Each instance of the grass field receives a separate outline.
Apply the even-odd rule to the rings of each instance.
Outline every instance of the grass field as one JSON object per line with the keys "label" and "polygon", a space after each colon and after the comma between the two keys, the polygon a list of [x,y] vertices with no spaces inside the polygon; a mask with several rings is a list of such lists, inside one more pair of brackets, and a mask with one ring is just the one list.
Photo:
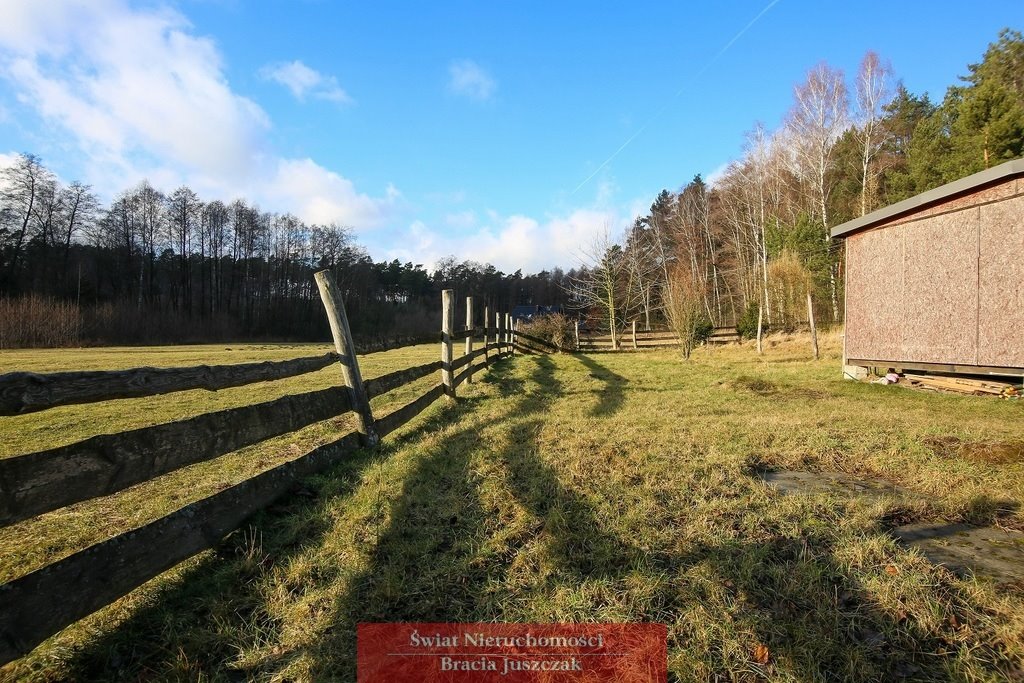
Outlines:
{"label": "grass field", "polygon": [[[0,670],[0,678],[19,680],[354,680],[355,624],[361,621],[654,621],[668,624],[670,677],[680,680],[1004,680],[1024,676],[1024,587],[955,576],[890,540],[891,524],[942,519],[1024,528],[1023,404],[841,381],[836,337],[825,338],[823,360],[809,362],[805,340],[776,337],[759,359],[749,345],[698,350],[689,363],[670,352],[515,357],[461,388],[456,405],[439,403],[372,452],[366,451],[308,483],[305,492],[260,515],[215,551],[202,554],[54,638],[22,660]],[[123,529],[130,528],[268,467],[349,426],[341,419],[111,496],[0,530],[0,579],[9,579]],[[0,453],[10,455],[106,432],[336,383],[332,369],[304,377],[255,387],[63,408],[2,421]],[[84,351],[0,353],[0,371],[216,363],[310,355],[322,347],[265,347]],[[861,498],[831,494],[780,496],[753,475],[762,468],[845,471],[883,477],[916,494],[917,498]],[[436,358],[436,345],[366,356],[365,377]],[[398,407],[437,379],[380,398]]]}

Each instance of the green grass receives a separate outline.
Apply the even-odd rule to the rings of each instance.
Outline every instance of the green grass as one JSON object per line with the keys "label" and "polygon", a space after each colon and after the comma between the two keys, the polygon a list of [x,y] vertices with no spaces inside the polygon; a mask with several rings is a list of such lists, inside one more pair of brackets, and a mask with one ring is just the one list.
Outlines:
{"label": "green grass", "polygon": [[[886,533],[889,521],[967,521],[1023,528],[1024,480],[1020,458],[984,455],[1024,439],[1024,403],[927,393],[840,380],[837,339],[825,338],[823,361],[808,361],[805,340],[776,337],[760,359],[749,346],[699,350],[689,363],[670,352],[515,357],[461,390],[456,405],[440,402],[373,452],[365,451],[308,483],[309,490],[260,515],[223,543],[50,640],[32,654],[0,671],[0,677],[29,680],[354,680],[355,624],[361,621],[657,621],[669,625],[669,669],[678,680],[890,680],[902,674],[918,680],[1002,680],[1021,675],[1024,658],[1024,587],[955,576],[894,543]],[[126,492],[0,531],[6,578],[213,491],[221,480],[249,477],[257,460],[290,457],[347,424],[314,427],[311,434],[187,470]],[[257,389],[189,393],[184,407],[166,397],[142,410],[97,406],[60,409],[75,426],[67,431],[45,413],[17,418],[18,430],[3,430],[4,450],[61,443],[122,420],[152,420],[323,386],[337,379],[326,372]],[[761,468],[840,470],[883,477],[910,490],[924,502],[831,495],[779,496],[752,475]],[[434,359],[436,347],[366,357],[364,376]],[[321,350],[276,348],[240,352],[237,360],[304,355]],[[25,352],[18,361],[46,370],[46,352]],[[768,646],[768,664],[757,663],[756,646]],[[192,363],[186,352],[174,352],[173,363]],[[422,391],[411,386],[395,406]],[[59,538],[80,527],[73,544]]]}

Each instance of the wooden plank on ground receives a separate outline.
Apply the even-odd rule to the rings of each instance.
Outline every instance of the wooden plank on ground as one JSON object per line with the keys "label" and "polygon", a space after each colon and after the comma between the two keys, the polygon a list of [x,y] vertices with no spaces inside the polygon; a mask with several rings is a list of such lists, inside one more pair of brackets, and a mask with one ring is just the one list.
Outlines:
{"label": "wooden plank on ground", "polygon": [[62,372],[44,374],[17,372],[0,375],[0,415],[13,415],[39,411],[57,406],[150,396],[195,389],[215,390],[265,381],[277,380],[320,370],[337,361],[337,354],[327,354],[322,356],[301,358],[283,361],[250,363],[218,366],[200,366],[176,368],[162,368],[144,367],[119,371],[96,371]]}
{"label": "wooden plank on ground", "polygon": [[339,462],[359,446],[357,434],[351,433],[333,442],[174,512],[140,528],[117,536],[0,586],[0,666],[25,654],[51,635],[125,595],[142,584],[201,551],[216,546],[225,535],[237,528],[250,516],[286,494],[302,479]]}
{"label": "wooden plank on ground", "polygon": [[81,501],[109,494],[191,464],[207,460],[342,414],[351,409],[347,391],[339,387],[319,391],[287,396],[263,403],[204,414],[196,417],[119,433],[95,436],[77,443],[30,454],[0,459],[0,527]]}

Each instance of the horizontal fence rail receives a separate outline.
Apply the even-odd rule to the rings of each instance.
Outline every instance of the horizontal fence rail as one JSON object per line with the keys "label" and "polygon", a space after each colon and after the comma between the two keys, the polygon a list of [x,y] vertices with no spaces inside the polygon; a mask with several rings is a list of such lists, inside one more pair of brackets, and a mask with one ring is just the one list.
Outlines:
{"label": "horizontal fence rail", "polygon": [[435,362],[397,371],[368,380],[364,380],[364,387],[368,398],[374,398],[442,369],[442,361],[433,361]]}
{"label": "horizontal fence rail", "polygon": [[25,654],[55,632],[105,606],[156,576],[202,551],[216,546],[225,535],[237,528],[250,516],[285,495],[302,479],[339,462],[359,446],[357,435],[353,433],[190,505],[137,529],[104,541],[1,586],[0,593],[0,664]]}
{"label": "horizontal fence rail", "polygon": [[265,381],[279,380],[320,370],[339,360],[335,353],[321,356],[301,358],[283,361],[270,361],[217,366],[199,366],[183,368],[157,368],[147,367],[118,371],[98,371],[64,372],[44,374],[17,372],[0,375],[0,415],[14,415],[38,411],[62,405],[79,404],[119,399],[143,397],[195,389],[216,390]]}
{"label": "horizontal fence rail", "polygon": [[109,494],[191,464],[198,463],[342,414],[351,409],[346,392],[338,387],[309,393],[287,396],[263,403],[204,414],[196,417],[119,433],[96,436],[77,443],[31,454],[0,459],[0,527],[88,499]]}
{"label": "horizontal fence rail", "polygon": [[[523,342],[558,351],[554,344],[517,332],[508,314],[495,313],[493,328],[472,326],[472,298],[467,300],[467,328],[456,332],[449,316],[442,332],[442,359],[363,381],[340,296],[329,273],[316,274],[338,353],[283,361],[231,365],[36,374],[23,372],[0,375],[0,415],[16,415],[64,405],[149,396],[194,389],[212,390],[298,376],[338,364],[345,386],[303,393],[113,434],[104,434],[52,449],[0,459],[0,526],[10,525],[90,499],[116,493],[129,487],[350,412],[358,430],[133,530],[114,536],[0,586],[0,666],[25,654],[54,633],[114,601],[177,564],[215,545],[252,515],[290,492],[302,479],[338,463],[360,447],[375,447],[379,439],[402,427],[442,397],[456,398],[456,388],[494,361],[525,349]],[[440,371],[441,382],[383,418],[375,419],[368,400]],[[452,341],[466,339],[466,354],[452,358]],[[473,337],[484,337],[481,347],[473,351]]]}
{"label": "horizontal fence rail", "polygon": [[546,349],[559,352],[563,350],[561,347],[547,340],[525,333],[517,330],[516,335],[519,340],[525,340],[543,347]]}

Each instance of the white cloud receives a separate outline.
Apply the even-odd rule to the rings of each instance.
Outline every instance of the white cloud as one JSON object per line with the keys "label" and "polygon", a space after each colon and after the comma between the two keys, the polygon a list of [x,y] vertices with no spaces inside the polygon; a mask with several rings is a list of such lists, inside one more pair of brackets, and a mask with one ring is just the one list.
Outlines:
{"label": "white cloud", "polygon": [[542,221],[524,215],[515,215],[502,218],[488,212],[491,224],[458,235],[455,243],[448,229],[443,233],[432,229],[418,220],[393,242],[404,246],[384,248],[383,254],[388,260],[396,258],[433,267],[439,259],[454,252],[457,258],[492,264],[507,273],[522,269],[524,273],[536,272],[558,266],[568,268],[578,265],[581,252],[593,239],[607,230],[614,232],[622,223],[621,218],[615,211],[581,208],[560,216],[549,217]]}
{"label": "white cloud", "polygon": [[[390,185],[380,199],[356,190],[349,180],[309,159],[287,159],[274,154],[268,142],[269,117],[257,103],[233,91],[225,75],[222,59],[212,39],[196,35],[184,15],[167,8],[134,8],[125,0],[4,0],[0,5],[0,79],[5,80],[20,103],[36,112],[54,139],[83,159],[84,179],[107,197],[145,178],[167,190],[185,182],[205,196],[228,199],[242,195],[269,210],[291,211],[308,221],[335,221],[362,227],[378,224],[401,195]],[[301,92],[337,100],[340,90],[331,79],[315,74],[319,80]]]}
{"label": "white cloud", "polygon": [[325,224],[333,222],[365,228],[380,226],[391,207],[401,196],[390,185],[385,199],[373,198],[356,190],[352,182],[307,158],[299,160],[291,159],[279,159],[276,173],[260,189],[259,194],[267,198],[276,210],[292,212],[307,222]]}
{"label": "white cloud", "polygon": [[486,70],[472,60],[461,60],[450,63],[449,68],[449,78],[448,87],[451,92],[478,101],[486,101],[492,99],[497,87],[497,83]]}
{"label": "white cloud", "polygon": [[281,84],[290,90],[296,99],[303,102],[308,95],[318,99],[330,101],[342,104],[350,104],[353,100],[339,85],[335,77],[322,74],[304,64],[303,62],[296,60],[291,62],[265,65],[259,72],[262,78]]}
{"label": "white cloud", "polygon": [[[261,107],[232,91],[223,75],[220,57],[211,40],[191,35],[185,17],[170,11],[135,12],[115,2],[71,2],[38,3],[16,0],[5,3],[0,14],[0,26],[12,20],[23,32],[13,37],[8,28],[0,32],[0,73],[15,86],[19,100],[35,108],[42,117],[74,133],[81,148],[108,163],[127,162],[133,154],[141,154],[223,175],[240,175],[252,168],[269,122]],[[55,5],[79,22],[39,22],[40,16],[48,20]]]}

